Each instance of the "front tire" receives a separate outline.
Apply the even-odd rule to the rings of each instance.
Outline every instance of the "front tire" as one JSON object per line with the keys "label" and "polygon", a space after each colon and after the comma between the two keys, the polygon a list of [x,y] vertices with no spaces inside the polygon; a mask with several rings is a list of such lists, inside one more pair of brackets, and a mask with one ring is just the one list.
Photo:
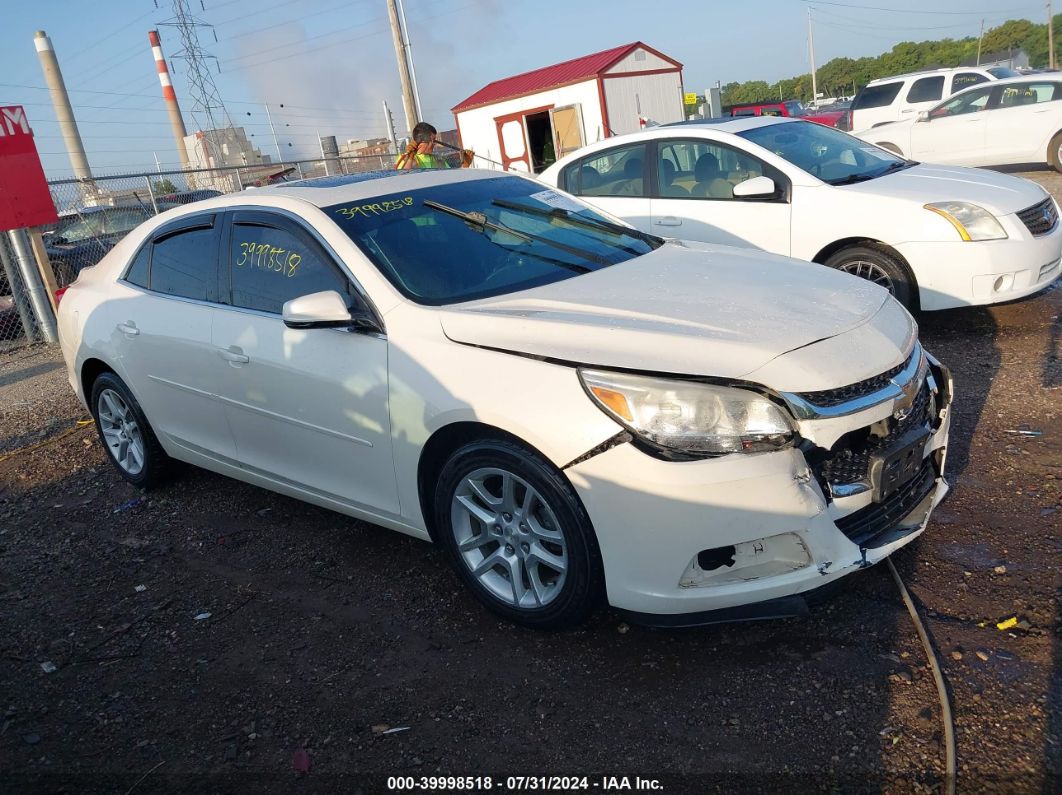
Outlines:
{"label": "front tire", "polygon": [[537,629],[564,629],[581,623],[602,601],[604,591],[601,559],[590,519],[569,482],[553,465],[531,450],[511,441],[487,439],[468,443],[454,452],[442,467],[434,497],[434,513],[438,539],[446,549],[459,576],[485,606],[510,621]]}
{"label": "front tire", "polygon": [[1048,148],[1047,157],[1047,163],[1056,171],[1062,173],[1062,132],[1059,132],[1052,138]]}
{"label": "front tire", "polygon": [[138,403],[124,382],[113,373],[105,372],[98,376],[92,386],[90,403],[98,435],[112,463],[124,479],[138,488],[150,489],[164,482],[170,471],[172,461],[162,448]]}
{"label": "front tire", "polygon": [[914,311],[917,307],[917,286],[913,275],[905,263],[886,249],[861,245],[845,247],[826,259],[825,265],[871,281],[885,288],[901,303],[909,310]]}

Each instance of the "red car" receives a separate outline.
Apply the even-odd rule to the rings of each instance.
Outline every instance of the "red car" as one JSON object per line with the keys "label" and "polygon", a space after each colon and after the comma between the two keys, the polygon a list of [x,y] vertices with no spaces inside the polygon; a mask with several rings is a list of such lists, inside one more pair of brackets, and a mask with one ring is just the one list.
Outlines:
{"label": "red car", "polygon": [[818,123],[830,127],[837,127],[839,122],[845,117],[844,109],[814,111],[804,108],[800,102],[795,100],[785,101],[747,104],[731,106],[730,115],[734,117],[745,116],[770,116],[795,117]]}

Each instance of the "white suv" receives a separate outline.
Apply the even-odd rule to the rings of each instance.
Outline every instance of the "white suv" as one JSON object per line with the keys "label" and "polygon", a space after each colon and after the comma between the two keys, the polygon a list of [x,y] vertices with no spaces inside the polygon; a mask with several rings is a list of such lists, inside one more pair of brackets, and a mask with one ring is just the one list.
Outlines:
{"label": "white suv", "polygon": [[941,69],[912,73],[874,80],[861,89],[852,104],[850,115],[850,129],[854,131],[864,130],[882,124],[916,116],[919,111],[928,110],[942,99],[971,86],[987,81],[1020,76],[1018,72],[1005,67],[964,67],[953,69]]}

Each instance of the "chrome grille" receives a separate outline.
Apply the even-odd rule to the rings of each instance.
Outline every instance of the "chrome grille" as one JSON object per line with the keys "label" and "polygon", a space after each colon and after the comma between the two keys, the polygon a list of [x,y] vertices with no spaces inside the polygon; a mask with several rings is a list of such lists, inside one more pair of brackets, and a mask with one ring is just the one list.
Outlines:
{"label": "chrome grille", "polygon": [[889,384],[891,380],[908,366],[915,355],[920,355],[921,348],[916,345],[914,350],[906,360],[887,371],[862,381],[845,386],[826,390],[800,393],[800,397],[815,406],[825,408],[834,407],[876,392]]}
{"label": "chrome grille", "polygon": [[902,420],[891,420],[888,434],[883,437],[870,436],[868,429],[843,436],[819,464],[819,473],[824,481],[835,486],[852,484],[867,480],[871,457],[887,449],[909,431],[919,425],[931,425],[935,414],[935,408],[928,382],[924,382],[914,400],[911,412]]}
{"label": "chrome grille", "polygon": [[1053,200],[1049,197],[1037,204],[1018,212],[1018,217],[1034,236],[1041,236],[1050,232],[1058,225],[1058,214]]}

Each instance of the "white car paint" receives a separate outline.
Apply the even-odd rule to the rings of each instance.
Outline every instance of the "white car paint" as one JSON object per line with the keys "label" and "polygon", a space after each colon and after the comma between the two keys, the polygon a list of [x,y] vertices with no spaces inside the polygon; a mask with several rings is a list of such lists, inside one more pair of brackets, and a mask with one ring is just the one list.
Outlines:
{"label": "white car paint", "polygon": [[[962,67],[951,69],[937,69],[872,80],[854,98],[851,110],[851,126],[852,130],[869,128],[895,121],[916,117],[919,112],[929,109],[942,99],[963,90],[977,81],[991,82],[999,78],[992,70],[980,67]],[[869,107],[864,103],[871,91],[880,90],[887,87],[898,87],[892,101],[886,104]],[[917,99],[922,93],[918,88],[930,84],[937,90],[926,99]]]}
{"label": "white car paint", "polygon": [[935,163],[974,166],[990,166],[1024,164],[1052,164],[1058,161],[1057,152],[1049,151],[1052,139],[1062,131],[1062,77],[1045,74],[997,81],[968,89],[932,106],[916,117],[857,131],[853,134],[865,140],[913,159]]}
{"label": "white car paint", "polygon": [[[751,247],[818,263],[846,242],[873,241],[897,252],[909,267],[917,283],[920,309],[933,310],[1014,300],[1040,291],[1062,273],[1062,224],[1056,224],[1050,233],[1034,236],[1015,214],[1050,198],[1042,187],[1016,176],[975,169],[920,164],[857,184],[831,185],[767,149],[738,135],[745,131],[782,124],[811,124],[800,120],[773,118],[740,118],[716,123],[664,126],[599,142],[563,158],[539,176],[544,182],[562,187],[570,168],[601,157],[614,148],[637,143],[661,144],[671,141],[702,141],[728,148],[777,170],[790,185],[788,198],[781,200],[708,198],[641,195],[583,196],[585,200],[645,231],[688,240]],[[1006,240],[964,241],[950,222],[923,207],[929,202],[970,202],[989,211],[1006,231]]]}
{"label": "white car paint", "polygon": [[[615,607],[659,616],[698,613],[807,591],[880,560],[921,533],[947,488],[942,473],[950,420],[951,383],[946,370],[922,354],[914,321],[883,289],[849,276],[754,251],[671,241],[645,256],[553,284],[458,304],[430,306],[406,298],[320,208],[370,202],[405,191],[474,180],[524,179],[472,171],[409,172],[362,181],[346,178],[298,183],[223,197],[166,212],[133,232],[68,290],[58,312],[61,344],[72,389],[86,403],[85,373],[102,362],[126,382],[171,457],[428,540],[418,469],[425,446],[435,434],[459,422],[475,422],[505,432],[538,451],[570,481],[589,514],[602,554],[608,600]],[[934,483],[883,545],[860,549],[834,523],[872,506],[870,492],[823,488],[803,453],[794,448],[681,462],[654,457],[622,439],[605,449],[624,429],[589,398],[577,374],[580,366],[719,378],[776,394],[807,444],[829,450],[844,434],[889,424],[919,388],[936,400],[934,430],[921,448]],[[142,242],[173,220],[250,208],[297,220],[323,244],[383,321],[384,333],[288,328],[279,315],[164,295],[126,283],[121,277]],[[796,392],[834,389],[895,369],[907,362],[888,387],[830,409],[813,410]],[[699,549],[735,544],[735,566],[708,572],[696,564]]]}

